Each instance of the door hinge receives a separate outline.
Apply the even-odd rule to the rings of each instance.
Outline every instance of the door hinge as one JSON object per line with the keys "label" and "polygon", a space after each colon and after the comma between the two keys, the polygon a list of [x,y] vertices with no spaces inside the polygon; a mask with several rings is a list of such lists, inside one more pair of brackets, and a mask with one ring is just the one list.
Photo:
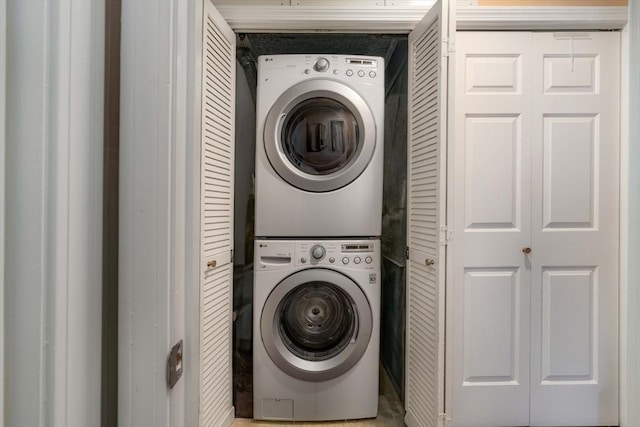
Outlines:
{"label": "door hinge", "polygon": [[230,251],[230,262],[233,266],[234,260],[234,251],[232,248]]}
{"label": "door hinge", "polygon": [[448,57],[449,55],[450,50],[449,49],[449,42],[447,38],[443,38],[442,41],[442,56],[444,57]]}
{"label": "door hinge", "polygon": [[451,418],[446,415],[448,414],[444,413],[440,413],[438,416],[439,424],[440,427],[449,427],[451,423]]}
{"label": "door hinge", "polygon": [[452,239],[453,230],[451,230],[448,226],[444,225],[440,227],[440,233],[441,233],[440,237],[440,241],[442,246],[446,246]]}
{"label": "door hinge", "polygon": [[180,340],[177,344],[173,346],[169,354],[167,362],[166,373],[167,384],[170,390],[173,388],[181,377],[183,372],[183,340]]}
{"label": "door hinge", "polygon": [[410,254],[409,249],[409,248],[410,247],[406,246],[406,260],[409,260],[410,259],[409,252]]}

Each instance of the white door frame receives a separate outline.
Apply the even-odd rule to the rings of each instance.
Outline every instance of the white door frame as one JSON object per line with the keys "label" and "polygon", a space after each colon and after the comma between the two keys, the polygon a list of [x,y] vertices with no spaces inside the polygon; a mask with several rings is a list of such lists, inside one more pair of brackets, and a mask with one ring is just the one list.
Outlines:
{"label": "white door frame", "polygon": [[[122,85],[123,105],[129,101],[136,111],[154,111],[167,120],[177,120],[173,130],[187,140],[185,150],[176,157],[174,151],[166,151],[167,156],[150,160],[140,145],[135,152],[123,152],[124,166],[131,168],[135,163],[137,170],[136,176],[122,175],[121,188],[142,184],[142,173],[162,172],[171,174],[171,181],[159,188],[157,183],[149,183],[157,190],[166,220],[153,226],[145,221],[144,216],[136,216],[135,200],[121,208],[121,226],[123,230],[147,230],[156,234],[156,239],[165,240],[172,236],[179,242],[168,252],[151,257],[155,265],[161,267],[164,261],[171,260],[173,288],[167,277],[155,284],[161,286],[159,296],[171,294],[176,311],[172,316],[182,324],[170,327],[167,322],[170,315],[165,309],[168,300],[150,300],[133,310],[121,314],[120,363],[123,370],[119,401],[121,421],[130,420],[134,412],[146,411],[149,407],[131,405],[134,397],[143,396],[150,390],[155,394],[154,401],[160,411],[171,401],[165,393],[158,393],[158,384],[164,385],[164,373],[161,369],[134,382],[129,380],[133,369],[133,359],[139,360],[129,343],[152,332],[162,337],[190,336],[194,347],[186,350],[183,408],[174,410],[183,415],[183,423],[165,413],[157,415],[172,425],[197,425],[197,379],[190,374],[188,366],[198,366],[193,349],[197,348],[198,304],[197,295],[179,284],[197,282],[198,270],[197,258],[199,235],[196,207],[199,199],[198,179],[186,165],[197,163],[199,153],[193,149],[200,126],[194,94],[198,92],[200,61],[198,35],[201,31],[202,0],[168,3],[144,2],[145,6],[153,8],[156,21],[152,26],[162,38],[150,40],[142,31],[133,31],[137,21],[144,18],[132,7],[123,7],[123,36],[127,34],[127,43],[123,43],[123,58],[131,45],[145,48],[147,54],[159,59],[157,67],[167,66],[172,72],[170,82],[177,82],[172,97],[163,99],[162,109],[142,92],[131,92],[132,86]],[[219,8],[236,31],[255,32],[269,31],[296,32],[312,29],[328,29],[340,32],[384,32],[407,33],[424,14],[425,9],[404,9],[405,17],[392,8],[351,9],[351,15],[337,28],[330,28],[335,19],[335,8],[306,8],[307,18],[301,15],[303,8],[287,12],[252,6],[250,10]],[[483,8],[458,6],[458,29],[577,29],[594,28],[623,30],[624,58],[630,50],[626,8]],[[137,279],[143,270],[160,275],[159,271],[130,261],[121,266],[121,302],[126,305],[125,296],[137,289]],[[632,247],[621,250],[622,266],[630,269],[627,260],[640,258],[639,244],[634,241],[620,243]],[[623,126],[622,151],[629,155],[629,141],[640,139],[637,127],[630,134],[628,117]],[[124,254],[140,257],[148,253],[149,248],[139,245],[125,248],[130,241],[121,242],[121,261]],[[130,132],[131,144],[134,135],[146,137],[143,123],[130,121],[123,125],[123,132]],[[622,187],[622,207],[638,207],[640,196]],[[629,87],[629,75],[639,75],[640,71],[636,56],[635,61],[627,62],[629,66],[623,81],[623,94]],[[146,316],[160,316],[161,330],[138,322]],[[159,360],[171,340],[163,339],[164,344],[156,348],[153,360]],[[635,342],[635,347],[627,349],[633,362],[640,354],[640,345]],[[640,22],[637,5],[630,19],[636,29]],[[628,213],[623,208],[622,233],[629,227]],[[623,99],[623,111],[627,111],[629,102],[638,102],[635,92],[632,99]],[[623,179],[630,179],[629,167],[623,163]],[[124,78],[132,69],[129,63],[122,67]],[[125,270],[126,265],[137,268],[137,274]],[[623,278],[620,292],[625,292],[628,283]],[[187,110],[182,118],[176,119],[183,107]],[[620,277],[636,280],[624,271]],[[124,4],[136,4],[134,0],[123,0]],[[633,307],[640,308],[640,297]],[[159,82],[155,88],[159,91],[163,88]],[[246,23],[240,23],[242,16],[246,16]],[[640,389],[635,388],[635,392],[640,399]],[[129,61],[136,59],[130,51]],[[629,414],[628,420],[638,419]],[[285,13],[277,19],[276,13]],[[176,258],[183,260],[175,265]],[[622,328],[627,324],[623,317]],[[131,236],[122,234],[124,240]]]}
{"label": "white door frame", "polygon": [[[3,35],[0,41],[0,127],[3,131],[0,134],[0,171],[6,171],[5,160],[6,138],[5,126],[6,102],[6,1],[0,4],[0,35]],[[0,307],[0,314],[0,352],[0,384],[5,384],[5,318],[4,313],[5,295],[5,243],[0,243]],[[5,172],[0,172],[0,242],[5,241]],[[4,427],[5,423],[5,386],[0,387],[0,427]]]}
{"label": "white door frame", "polygon": [[[199,390],[199,303],[198,286],[200,274],[200,167],[200,143],[201,37],[203,0],[171,1],[166,2],[122,0],[121,97],[120,170],[119,319],[118,425],[198,426]],[[170,392],[166,383],[165,362],[170,349],[180,339],[184,339],[183,376]]]}
{"label": "white door frame", "polygon": [[632,162],[637,163],[640,159],[640,125],[637,119],[640,115],[640,82],[634,77],[640,75],[640,4],[635,1],[629,1],[628,23],[621,31],[621,95],[620,196],[620,358],[620,427],[640,425],[640,409],[636,403],[640,400],[640,266],[635,260],[640,259],[640,225],[638,225],[638,216],[640,212],[640,168],[631,166]]}

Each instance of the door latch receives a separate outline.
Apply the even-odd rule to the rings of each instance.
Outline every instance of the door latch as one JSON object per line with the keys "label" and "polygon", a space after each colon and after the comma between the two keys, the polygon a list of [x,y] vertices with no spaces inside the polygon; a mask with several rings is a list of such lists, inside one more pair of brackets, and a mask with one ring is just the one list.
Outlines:
{"label": "door latch", "polygon": [[176,384],[181,377],[183,372],[183,340],[180,340],[177,344],[173,346],[169,354],[167,362],[167,383],[169,388],[172,389]]}

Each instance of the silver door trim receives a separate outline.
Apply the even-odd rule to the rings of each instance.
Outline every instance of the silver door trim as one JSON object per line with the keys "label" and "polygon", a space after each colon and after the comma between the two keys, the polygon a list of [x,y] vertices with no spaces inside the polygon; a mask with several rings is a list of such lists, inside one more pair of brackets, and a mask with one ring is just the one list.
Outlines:
{"label": "silver door trim", "polygon": [[[266,117],[263,133],[263,142],[267,157],[273,168],[279,176],[293,186],[305,191],[316,192],[329,192],[345,186],[354,181],[367,167],[373,155],[376,143],[376,124],[372,113],[366,102],[355,90],[337,81],[322,79],[315,79],[298,83],[287,90],[276,100]],[[280,137],[284,120],[293,108],[305,100],[318,97],[323,97],[335,100],[345,105],[354,115],[358,124],[362,141],[354,158],[351,163],[334,173],[326,175],[312,175],[301,171],[291,164],[281,146]]]}
{"label": "silver door trim", "polygon": [[[322,381],[335,378],[349,371],[363,356],[369,344],[373,327],[373,315],[368,299],[360,287],[351,279],[338,271],[322,268],[311,268],[294,273],[283,280],[274,288],[267,298],[261,314],[260,327],[261,338],[266,351],[273,362],[284,372],[293,377],[308,381]],[[277,311],[281,301],[289,292],[297,287],[313,281],[321,281],[331,283],[339,287],[351,298],[357,320],[357,327],[350,343],[344,350],[332,358],[320,361],[311,361],[300,358],[289,351],[280,337],[278,324],[279,318]]]}

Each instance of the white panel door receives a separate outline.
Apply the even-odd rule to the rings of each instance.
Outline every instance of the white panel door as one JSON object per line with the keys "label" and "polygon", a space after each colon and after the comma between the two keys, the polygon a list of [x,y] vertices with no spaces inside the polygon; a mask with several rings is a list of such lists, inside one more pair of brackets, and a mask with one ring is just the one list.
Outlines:
{"label": "white panel door", "polygon": [[453,197],[454,229],[450,256],[452,272],[452,374],[452,420],[454,426],[529,426],[529,335],[530,277],[528,260],[521,250],[530,243],[531,177],[530,93],[531,63],[529,51],[531,33],[479,33],[459,32],[457,36],[455,139],[453,153],[454,171],[450,191]]}
{"label": "white panel door", "polygon": [[618,267],[619,215],[619,32],[591,33],[533,33],[532,134],[536,148],[533,153],[532,235],[531,252],[532,284],[531,425],[618,425]]}
{"label": "white panel door", "polygon": [[494,426],[617,425],[618,419],[618,287],[619,37],[617,33],[458,33],[456,84],[456,137],[453,151],[455,171],[450,185],[454,198],[454,228],[451,261],[453,282],[452,289],[452,418],[454,426]]}
{"label": "white panel door", "polygon": [[235,87],[235,35],[215,9],[209,0],[204,0],[203,25],[201,149],[201,241],[200,320],[200,427],[230,425],[233,420],[234,412],[232,400],[232,287],[233,267],[231,254],[233,242],[233,194]]}
{"label": "white panel door", "polygon": [[445,226],[446,204],[446,158],[448,75],[447,39],[449,18],[448,0],[437,2],[409,36],[408,160],[408,216],[407,311],[406,342],[406,422],[408,426],[434,427],[439,425],[439,414],[444,412],[444,316],[445,249],[441,227]]}

